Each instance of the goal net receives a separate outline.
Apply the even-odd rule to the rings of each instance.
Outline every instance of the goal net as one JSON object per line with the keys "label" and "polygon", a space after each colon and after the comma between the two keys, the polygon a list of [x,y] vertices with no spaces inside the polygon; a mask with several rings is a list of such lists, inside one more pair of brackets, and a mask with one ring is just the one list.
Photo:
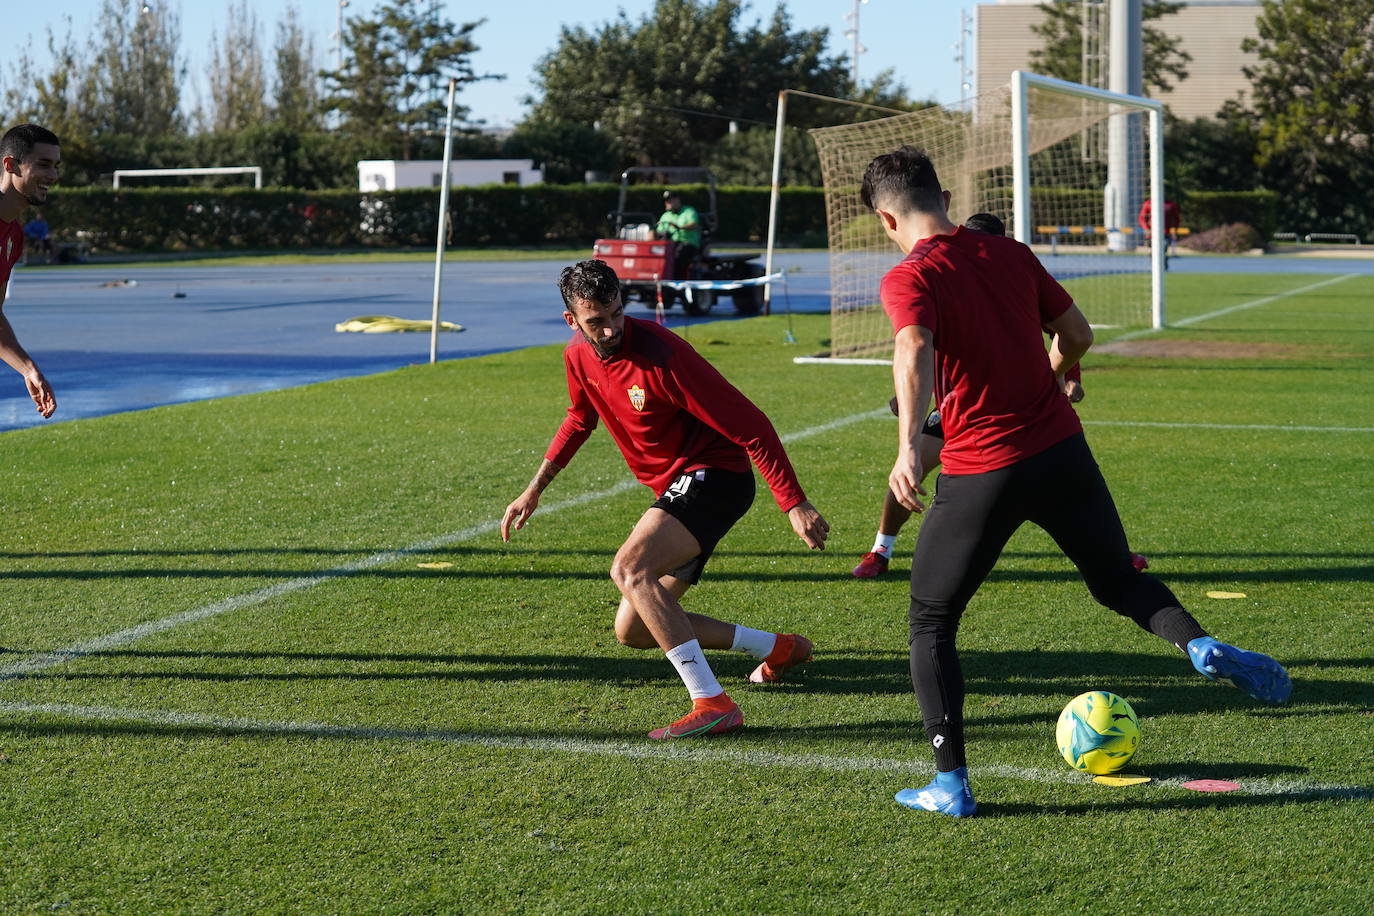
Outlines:
{"label": "goal net", "polygon": [[999,216],[1010,234],[1032,246],[1052,275],[1063,284],[1092,324],[1099,327],[1158,327],[1163,325],[1163,246],[1159,232],[1145,233],[1136,222],[1143,201],[1163,196],[1160,106],[1157,102],[1018,72],[1010,84],[955,105],[812,131],[821,158],[829,232],[832,328],[829,358],[885,359],[892,354],[892,330],[879,301],[880,278],[902,257],[860,198],[861,177],[872,158],[907,144],[925,148],[951,198],[949,216],[956,224],[981,211]]}

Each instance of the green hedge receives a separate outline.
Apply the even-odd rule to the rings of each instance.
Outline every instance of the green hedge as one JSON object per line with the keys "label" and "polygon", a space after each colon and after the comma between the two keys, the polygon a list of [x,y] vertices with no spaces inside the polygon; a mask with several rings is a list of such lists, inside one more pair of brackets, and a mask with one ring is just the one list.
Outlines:
{"label": "green hedge", "polygon": [[[1277,208],[1278,196],[1274,191],[1246,191],[1191,192],[1179,201],[1183,226],[1197,233],[1221,226],[1243,223],[1253,226],[1265,240],[1270,239],[1277,228]],[[1101,190],[1034,187],[1032,191],[1032,214],[1051,212],[1058,214],[1062,225],[1094,225],[1102,221],[1103,197]],[[1131,214],[1129,225],[1135,226],[1135,215]]]}
{"label": "green hedge", "polygon": [[1235,191],[1195,192],[1190,193],[1180,201],[1182,224],[1196,233],[1217,227],[1238,223],[1245,223],[1255,228],[1266,242],[1271,239],[1277,227],[1278,194],[1272,191]]}
{"label": "green hedge", "polygon": [[[56,240],[86,239],[98,251],[289,250],[327,247],[414,247],[434,244],[439,190],[428,188],[364,194],[356,191],[265,189],[55,189],[45,210]],[[608,215],[616,205],[618,189],[614,184],[586,185],[489,186],[453,189],[450,194],[450,244],[459,247],[518,246],[549,244],[587,245],[610,231]],[[718,193],[719,225],[715,238],[730,242],[762,241],[766,236],[769,194],[766,188],[721,188]],[[783,189],[778,238],[780,244],[825,245],[824,192],[813,188]],[[661,188],[635,189],[626,207],[655,215],[662,210]],[[683,187],[684,199],[705,210],[707,196],[703,187]]]}

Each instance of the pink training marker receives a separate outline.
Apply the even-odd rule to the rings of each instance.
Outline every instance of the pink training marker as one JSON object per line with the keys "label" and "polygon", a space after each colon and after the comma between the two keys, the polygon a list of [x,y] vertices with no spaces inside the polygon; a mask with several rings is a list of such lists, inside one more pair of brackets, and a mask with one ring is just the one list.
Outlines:
{"label": "pink training marker", "polygon": [[1183,788],[1201,792],[1229,792],[1238,790],[1242,787],[1237,783],[1225,780],[1209,779],[1200,779],[1182,783]]}

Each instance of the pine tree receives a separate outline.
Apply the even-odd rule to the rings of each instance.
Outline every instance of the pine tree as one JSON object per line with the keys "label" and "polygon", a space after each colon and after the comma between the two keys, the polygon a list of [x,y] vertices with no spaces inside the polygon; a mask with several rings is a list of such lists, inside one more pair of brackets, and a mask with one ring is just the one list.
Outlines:
{"label": "pine tree", "polygon": [[240,0],[227,6],[228,18],[222,41],[212,32],[212,48],[207,74],[210,91],[209,127],[216,132],[231,132],[261,125],[267,116],[265,62],[261,48],[259,24],[256,15],[249,9],[247,0]]}

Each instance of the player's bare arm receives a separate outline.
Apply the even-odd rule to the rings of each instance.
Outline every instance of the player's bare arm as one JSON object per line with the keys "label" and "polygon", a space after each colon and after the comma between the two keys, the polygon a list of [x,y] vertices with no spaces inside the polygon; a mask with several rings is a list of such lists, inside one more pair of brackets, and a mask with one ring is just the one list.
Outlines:
{"label": "player's bare arm", "polygon": [[820,514],[809,501],[804,501],[788,510],[789,520],[795,533],[812,549],[823,549],[829,530],[829,524]]}
{"label": "player's bare arm", "polygon": [[1076,306],[1072,305],[1062,314],[1047,326],[1054,335],[1050,350],[1050,359],[1051,367],[1060,385],[1064,387],[1064,374],[1069,368],[1078,363],[1087,352],[1093,341],[1093,332],[1086,318]]}
{"label": "player's bare arm", "polygon": [[23,377],[29,395],[34,402],[39,413],[46,419],[56,411],[56,401],[50,385],[40,369],[20,344],[7,318],[3,313],[4,294],[0,289],[0,358]]}
{"label": "player's bare arm", "polygon": [[562,468],[548,459],[544,459],[537,473],[522,494],[508,506],[503,516],[500,528],[503,542],[509,542],[511,530],[520,530],[538,506],[541,494]]}
{"label": "player's bare arm", "polygon": [[924,505],[918,497],[927,495],[920,482],[924,476],[920,451],[920,437],[934,387],[934,353],[933,336],[929,330],[916,325],[910,325],[901,329],[896,335],[893,371],[899,419],[899,453],[889,478],[889,487],[900,504],[915,512],[924,511]]}

